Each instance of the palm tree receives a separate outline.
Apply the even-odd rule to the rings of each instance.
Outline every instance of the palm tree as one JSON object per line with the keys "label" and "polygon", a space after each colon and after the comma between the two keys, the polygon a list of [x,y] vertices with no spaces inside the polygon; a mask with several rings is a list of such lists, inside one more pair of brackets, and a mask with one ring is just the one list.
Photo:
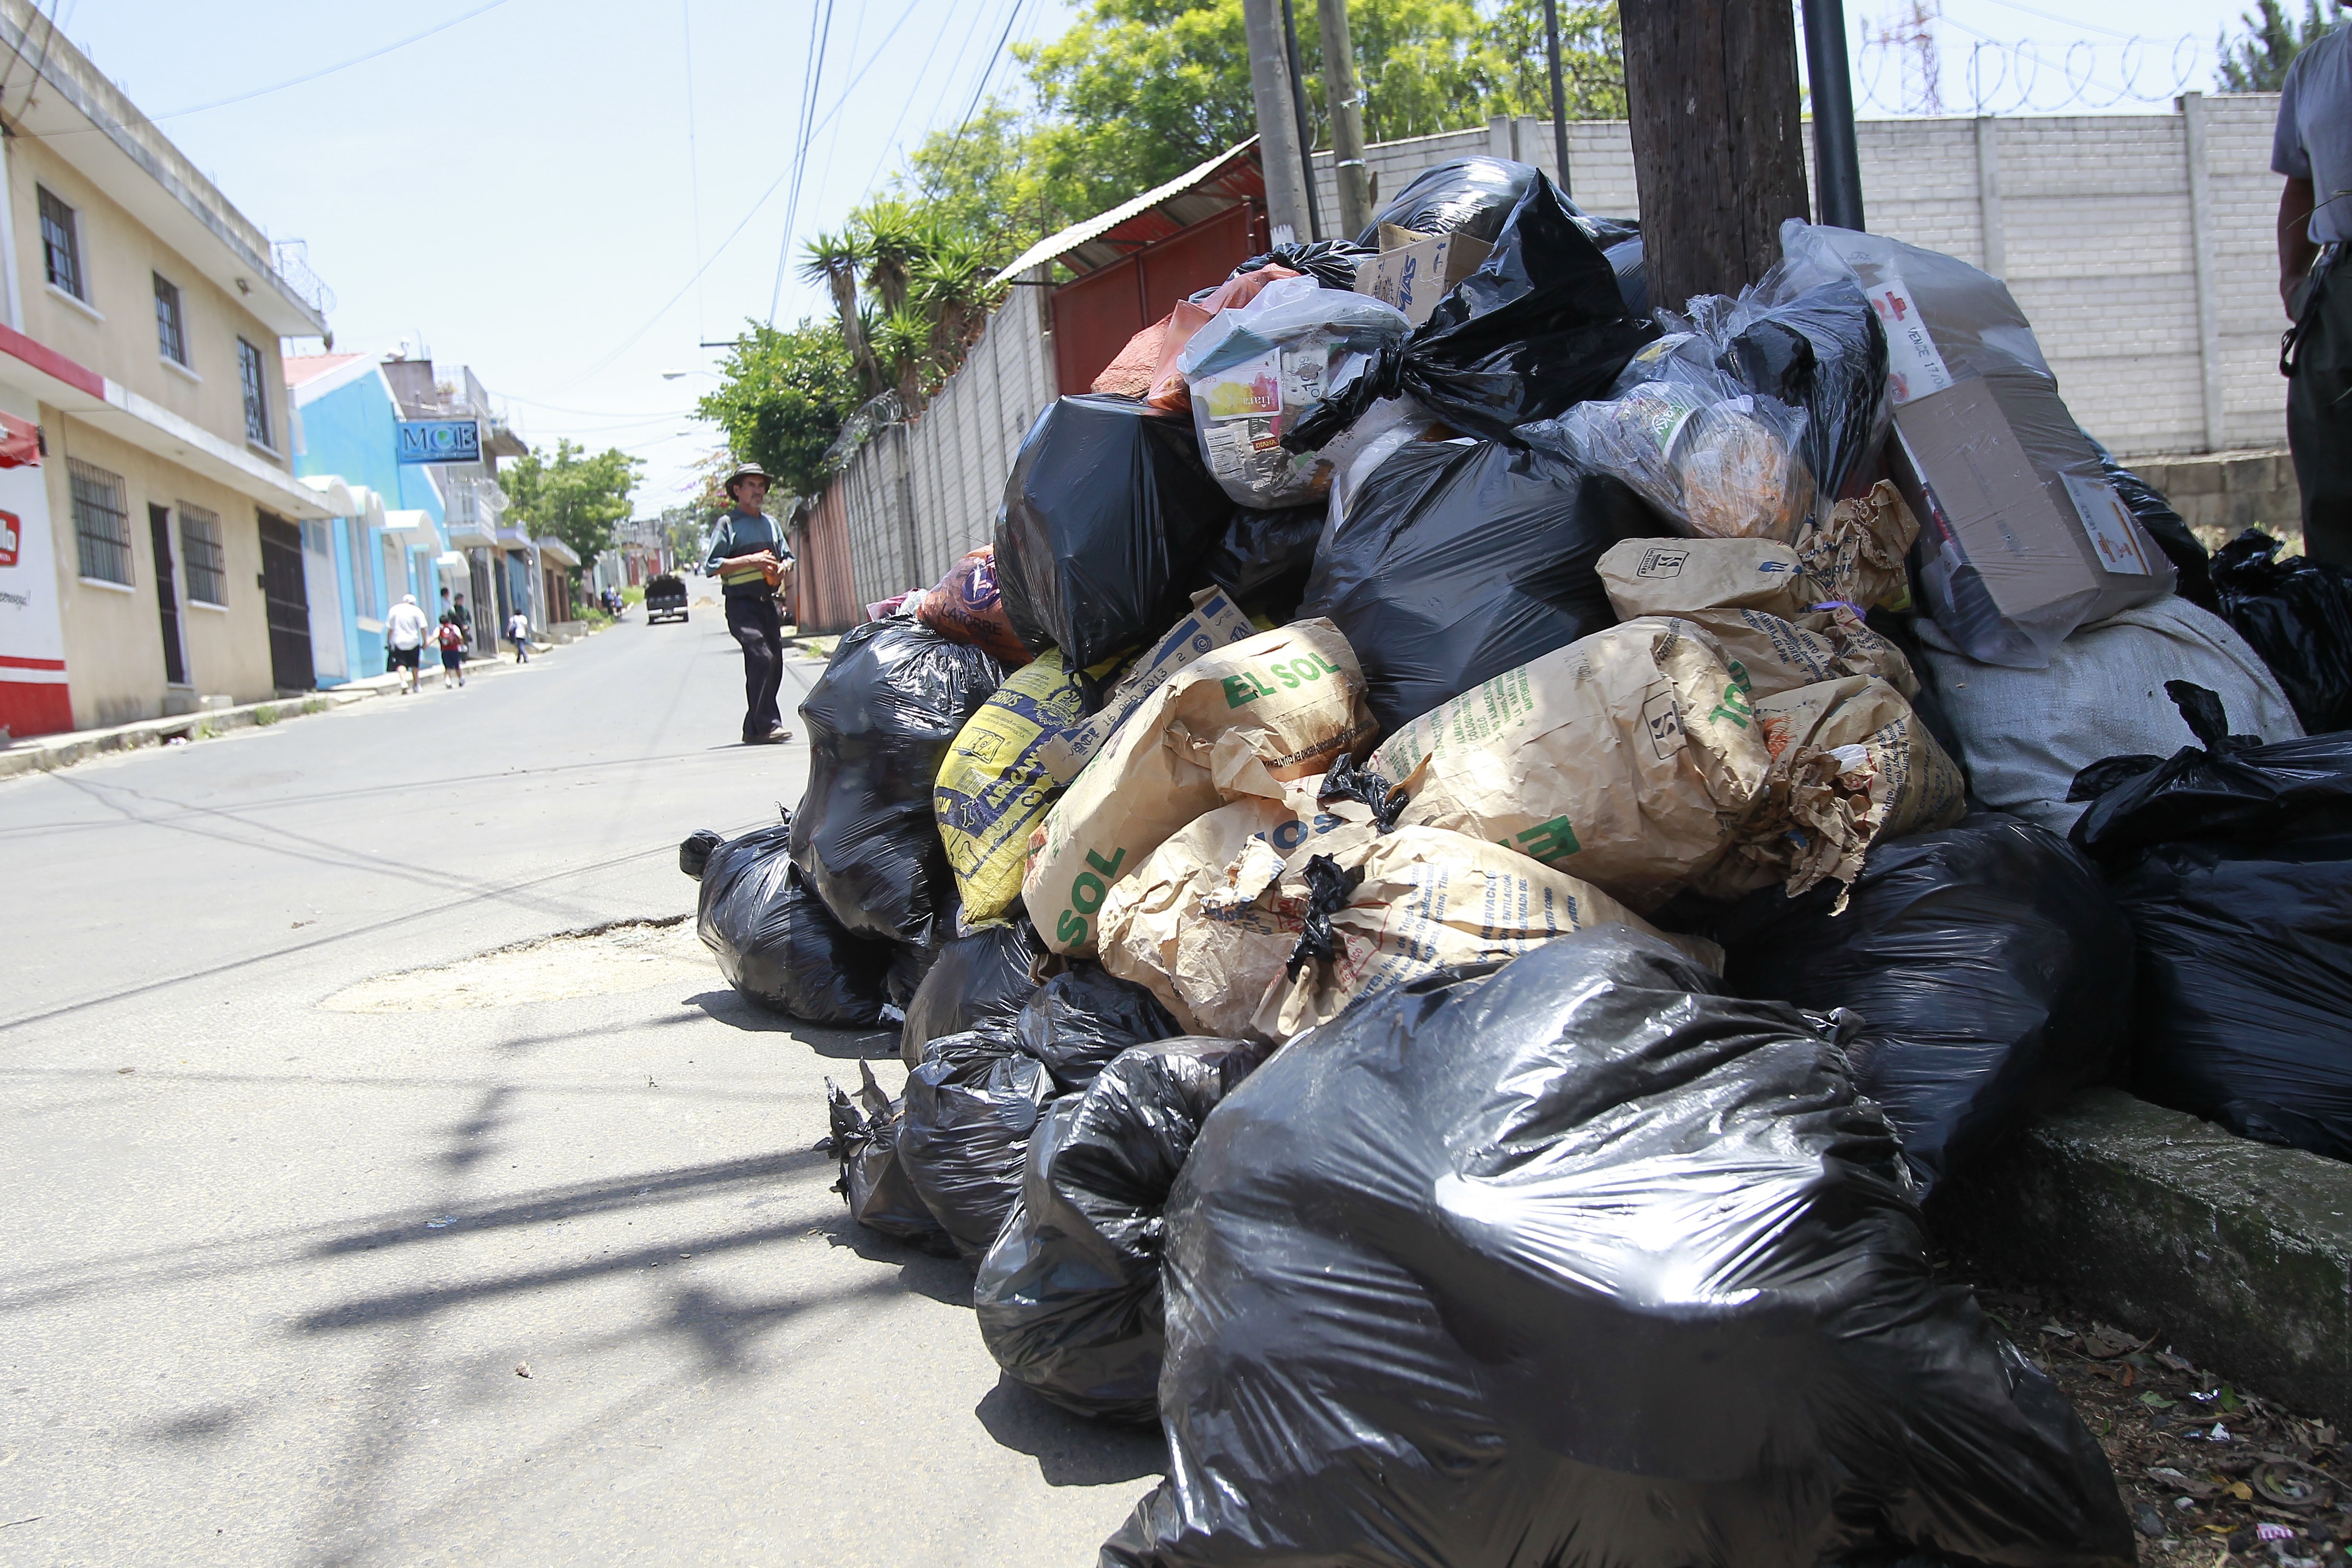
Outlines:
{"label": "palm tree", "polygon": [[866,283],[878,297],[885,315],[896,313],[906,302],[909,269],[924,250],[924,226],[901,201],[875,202],[852,218],[862,231],[866,260]]}
{"label": "palm tree", "polygon": [[995,247],[978,236],[941,225],[927,236],[924,253],[910,268],[909,300],[933,321],[933,357],[945,368],[951,368],[977,341],[985,328],[989,314],[1005,292],[993,282]]}
{"label": "palm tree", "polygon": [[800,276],[806,281],[822,284],[829,289],[840,323],[844,340],[869,396],[887,382],[869,341],[857,292],[859,275],[872,259],[864,232],[855,224],[837,234],[818,233],[804,243]]}

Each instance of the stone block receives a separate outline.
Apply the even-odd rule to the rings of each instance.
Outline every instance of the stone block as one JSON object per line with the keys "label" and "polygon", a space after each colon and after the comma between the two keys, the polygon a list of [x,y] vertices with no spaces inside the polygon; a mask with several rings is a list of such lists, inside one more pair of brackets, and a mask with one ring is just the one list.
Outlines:
{"label": "stone block", "polygon": [[1930,1215],[1939,1237],[1963,1263],[2052,1288],[2134,1333],[2158,1341],[2237,1384],[2343,1426],[2352,1424],[2352,1164],[2242,1140],[2209,1122],[2105,1088],[2087,1093],[2014,1140],[1975,1175],[1941,1192]]}

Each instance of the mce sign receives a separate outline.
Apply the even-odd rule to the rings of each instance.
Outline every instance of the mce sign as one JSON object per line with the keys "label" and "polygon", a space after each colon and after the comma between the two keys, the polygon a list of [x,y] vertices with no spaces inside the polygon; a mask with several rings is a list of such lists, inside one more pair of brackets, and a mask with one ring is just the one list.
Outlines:
{"label": "mce sign", "polygon": [[481,461],[479,426],[473,420],[421,420],[397,422],[397,461],[402,464],[467,464]]}

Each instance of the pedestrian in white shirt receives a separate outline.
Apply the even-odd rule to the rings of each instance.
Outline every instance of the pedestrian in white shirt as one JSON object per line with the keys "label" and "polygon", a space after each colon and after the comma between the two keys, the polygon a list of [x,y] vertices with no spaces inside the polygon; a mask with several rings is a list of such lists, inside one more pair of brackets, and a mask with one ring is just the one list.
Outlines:
{"label": "pedestrian in white shirt", "polygon": [[406,595],[386,617],[385,631],[392,665],[403,673],[403,694],[413,694],[417,688],[421,653],[430,625],[413,595]]}
{"label": "pedestrian in white shirt", "polygon": [[506,628],[506,635],[515,647],[517,664],[528,663],[530,656],[530,624],[525,614],[518,609],[510,617]]}

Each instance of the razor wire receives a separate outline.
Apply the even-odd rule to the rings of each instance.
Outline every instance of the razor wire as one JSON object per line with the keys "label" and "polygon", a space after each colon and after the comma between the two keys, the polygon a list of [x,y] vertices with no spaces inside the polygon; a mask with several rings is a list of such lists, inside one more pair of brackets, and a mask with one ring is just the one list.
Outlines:
{"label": "razor wire", "polygon": [[1909,93],[1904,49],[1890,44],[1866,42],[1855,65],[1857,96],[1864,106],[1895,116],[1938,112],[1995,115],[2112,110],[2127,104],[2167,104],[2193,88],[2205,68],[2205,47],[2192,35],[2172,38],[2131,37],[2112,44],[2078,39],[2061,44],[2025,39],[2011,42],[1980,37],[1973,41],[1962,68],[1961,93],[1932,109]]}

